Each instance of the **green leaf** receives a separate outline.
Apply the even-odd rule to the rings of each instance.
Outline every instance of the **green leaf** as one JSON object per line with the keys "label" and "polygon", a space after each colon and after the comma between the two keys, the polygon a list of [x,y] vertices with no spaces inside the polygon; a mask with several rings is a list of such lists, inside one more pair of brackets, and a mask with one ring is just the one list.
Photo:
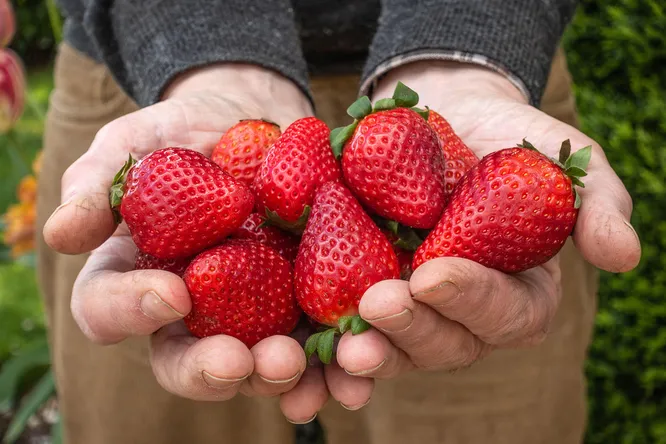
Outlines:
{"label": "green leaf", "polygon": [[340,158],[342,154],[344,146],[348,140],[353,134],[358,124],[357,119],[353,123],[347,126],[333,129],[330,134],[330,141],[332,150],[334,155],[336,159]]}
{"label": "green leaf", "polygon": [[570,178],[573,184],[582,188],[585,188],[585,186],[583,182],[577,177],[574,176]]}
{"label": "green leaf", "polygon": [[333,352],[334,340],[336,329],[331,328],[322,333],[318,341],[317,346],[317,351],[320,361],[325,364],[330,364],[332,357]]}
{"label": "green leaf", "polygon": [[577,167],[583,170],[586,170],[590,161],[592,152],[592,147],[593,146],[589,145],[577,151],[567,158],[565,165],[565,169],[572,167]]}
{"label": "green leaf", "polygon": [[528,149],[535,151],[539,151],[534,145],[525,139],[523,139],[522,144],[518,144],[517,147]]}
{"label": "green leaf", "polygon": [[397,236],[399,232],[400,225],[397,221],[391,220],[386,220],[385,223],[386,226],[389,230],[390,231]]}
{"label": "green leaf", "polygon": [[356,335],[361,333],[367,330],[371,327],[370,324],[361,318],[360,315],[355,315],[352,320],[351,325],[351,330],[353,335]]}
{"label": "green leaf", "polygon": [[392,97],[395,101],[396,106],[401,107],[410,108],[415,106],[418,104],[419,98],[418,94],[414,91],[401,82],[398,82],[395,89]]}
{"label": "green leaf", "polygon": [[565,174],[569,176],[578,177],[583,177],[587,175],[586,171],[580,168],[575,166],[571,166],[565,170]]}
{"label": "green leaf", "polygon": [[319,339],[322,333],[316,333],[308,337],[304,346],[304,350],[306,357],[306,361],[309,362],[311,356],[317,349]]}
{"label": "green leaf", "polygon": [[311,207],[306,205],[300,217],[295,222],[289,222],[282,219],[277,213],[267,208],[265,210],[267,220],[263,223],[268,223],[271,225],[276,226],[284,230],[297,235],[301,235],[305,227],[311,211]]}
{"label": "green leaf", "polygon": [[425,109],[423,109],[415,107],[411,108],[412,110],[416,112],[420,115],[427,121],[429,116],[430,109],[429,111],[429,109],[426,105]]}
{"label": "green leaf", "polygon": [[347,110],[347,114],[356,120],[360,120],[372,112],[372,104],[367,96],[362,96],[353,103]]}
{"label": "green leaf", "polygon": [[571,144],[569,139],[566,139],[568,140],[563,141],[560,149],[559,158],[559,163],[564,164],[569,157],[571,152]]}
{"label": "green leaf", "polygon": [[36,368],[50,365],[50,358],[48,345],[45,340],[41,340],[22,352],[22,353],[4,363],[0,375],[0,412],[5,412],[14,407],[16,399],[23,376],[28,372]]}
{"label": "green leaf", "polygon": [[115,174],[112,185],[109,191],[109,200],[111,208],[113,212],[114,220],[116,224],[120,224],[122,221],[122,217],[118,209],[121,203],[124,192],[124,187],[127,175],[136,162],[132,157],[129,153],[128,159],[120,170]]}
{"label": "green leaf", "polygon": [[13,444],[22,434],[30,417],[37,413],[44,403],[55,394],[55,383],[52,371],[50,371],[44,375],[23,402],[10,423],[4,436],[3,444]]}
{"label": "green leaf", "polygon": [[574,189],[575,197],[574,208],[576,209],[580,208],[580,207],[582,203],[582,199],[577,189]]}
{"label": "green leaf", "polygon": [[338,323],[338,327],[340,334],[344,334],[350,328],[353,316],[343,316],[339,318]]}
{"label": "green leaf", "polygon": [[58,417],[58,418],[51,428],[51,444],[62,444],[63,442],[62,425],[62,421],[61,417]]}
{"label": "green leaf", "polygon": [[381,111],[394,109],[397,107],[396,102],[394,99],[390,98],[385,98],[377,101],[374,106],[374,112]]}
{"label": "green leaf", "polygon": [[411,227],[401,226],[398,236],[400,237],[394,244],[399,247],[405,250],[410,251],[416,251],[423,241]]}

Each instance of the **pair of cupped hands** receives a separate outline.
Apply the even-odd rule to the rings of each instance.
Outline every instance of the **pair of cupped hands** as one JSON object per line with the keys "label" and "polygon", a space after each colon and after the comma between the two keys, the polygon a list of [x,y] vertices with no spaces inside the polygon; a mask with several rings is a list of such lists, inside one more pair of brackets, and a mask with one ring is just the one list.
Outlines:
{"label": "pair of cupped hands", "polygon": [[[363,296],[358,310],[373,328],[357,336],[346,333],[340,340],[331,366],[308,366],[301,344],[292,337],[276,336],[265,339],[250,349],[234,337],[220,336],[198,339],[190,335],[181,320],[191,309],[190,297],[183,281],[176,275],[160,270],[133,270],[135,247],[125,224],[116,227],[108,202],[108,190],[114,176],[131,153],[137,159],[160,147],[181,146],[210,155],[221,134],[241,119],[262,117],[277,122],[283,130],[294,120],[313,114],[309,101],[291,81],[262,68],[237,64],[210,66],[180,76],[169,85],[159,103],[113,121],[100,130],[88,151],[67,170],[62,179],[62,202],[43,228],[45,240],[54,249],[65,254],[91,253],[74,286],[71,301],[72,315],[88,339],[100,344],[114,344],[132,336],[150,336],[150,362],[157,381],[169,392],[193,400],[222,401],[238,396],[280,396],[280,406],[286,418],[296,424],[310,421],[331,397],[352,411],[370,402],[376,379],[392,379],[413,371],[449,371],[468,366],[498,349],[539,345],[546,336],[561,299],[561,276],[558,257],[539,267],[510,276],[461,258],[437,258],[418,267],[409,281],[389,280],[374,284]],[[385,76],[374,92],[374,98],[390,97],[397,81],[401,81],[420,94],[420,106],[426,105],[442,114],[479,157],[499,149],[514,146],[524,138],[555,158],[562,141],[570,138],[574,150],[592,144],[593,150],[573,240],[581,255],[596,267],[613,272],[628,271],[636,266],[641,255],[639,239],[629,222],[632,209],[632,199],[606,159],[600,146],[582,133],[530,106],[518,89],[503,76],[480,67],[446,62],[426,62],[403,66]]]}

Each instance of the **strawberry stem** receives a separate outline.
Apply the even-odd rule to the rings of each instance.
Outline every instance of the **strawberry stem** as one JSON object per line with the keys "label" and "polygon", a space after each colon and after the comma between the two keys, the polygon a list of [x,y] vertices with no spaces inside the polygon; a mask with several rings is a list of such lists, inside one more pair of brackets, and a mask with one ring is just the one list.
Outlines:
{"label": "strawberry stem", "polygon": [[124,193],[124,187],[127,175],[130,170],[136,162],[129,153],[128,159],[120,170],[115,175],[109,191],[109,200],[115,223],[119,225],[122,221],[122,216],[118,208],[120,207]]}

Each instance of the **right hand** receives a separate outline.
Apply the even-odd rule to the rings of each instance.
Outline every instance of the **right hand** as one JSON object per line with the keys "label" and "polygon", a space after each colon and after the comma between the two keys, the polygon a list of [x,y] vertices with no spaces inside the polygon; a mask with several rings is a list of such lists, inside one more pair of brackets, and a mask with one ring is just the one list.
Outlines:
{"label": "right hand", "polygon": [[[167,391],[192,400],[227,400],[238,394],[269,396],[281,395],[281,407],[287,419],[293,422],[308,422],[327,401],[329,393],[322,368],[307,367],[302,347],[294,338],[276,335],[262,341],[249,350],[241,341],[229,336],[221,335],[198,339],[189,334],[181,319],[191,310],[190,297],[183,281],[176,275],[161,270],[133,270],[136,248],[125,224],[115,225],[108,199],[108,191],[114,176],[130,154],[138,159],[157,149],[173,146],[188,148],[210,155],[221,135],[241,119],[263,118],[277,122],[283,130],[294,120],[313,114],[306,96],[290,81],[272,72],[254,66],[234,64],[213,66],[192,71],[176,79],[165,91],[162,102],[117,119],[99,131],[88,151],[69,167],[62,179],[62,203],[46,222],[43,233],[46,243],[56,251],[66,254],[92,253],[74,283],[71,304],[73,317],[86,336],[94,342],[105,345],[117,343],[131,336],[151,335],[150,363],[157,380]],[[352,377],[338,368],[325,371],[333,397],[347,406],[362,406],[371,396],[373,380]]]}

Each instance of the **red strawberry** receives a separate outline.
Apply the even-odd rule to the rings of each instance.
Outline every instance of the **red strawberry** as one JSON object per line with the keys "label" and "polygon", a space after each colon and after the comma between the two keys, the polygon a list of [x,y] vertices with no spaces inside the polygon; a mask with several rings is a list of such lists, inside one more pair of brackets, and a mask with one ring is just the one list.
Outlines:
{"label": "red strawberry", "polygon": [[438,135],[442,148],[446,166],[445,175],[446,193],[450,194],[457,183],[467,171],[479,162],[478,158],[474,153],[460,138],[454,131],[449,122],[440,115],[434,111],[430,110],[428,118],[428,122]]}
{"label": "red strawberry", "polygon": [[115,178],[110,195],[111,205],[118,222],[124,218],[138,248],[148,254],[161,259],[189,257],[219,242],[240,226],[250,213],[254,204],[254,199],[249,188],[229,175],[204,155],[188,149],[178,148],[165,148],[153,152],[135,163],[131,157]]}
{"label": "red strawberry", "polygon": [[445,207],[444,161],[440,144],[435,132],[419,112],[408,108],[418,103],[418,95],[399,82],[393,98],[379,101],[373,110],[367,97],[362,97],[349,108],[348,113],[356,119],[350,126],[332,131],[332,144],[337,156],[342,155],[342,168],[345,182],[363,204],[381,216],[414,228],[430,228],[435,225]]}
{"label": "red strawberry", "polygon": [[292,283],[292,266],[278,252],[267,246],[251,240],[232,240],[205,251],[194,258],[185,273],[184,280],[192,299],[192,310],[184,319],[186,326],[193,335],[201,338],[213,335],[223,334],[232,336],[240,340],[250,348],[264,338],[275,335],[287,335],[297,326],[301,312],[294,297]]}
{"label": "red strawberry", "polygon": [[329,139],[330,132],[325,123],[315,117],[308,117],[296,121],[288,127],[271,148],[264,163],[260,167],[253,184],[253,189],[258,201],[258,207],[265,212],[271,221],[284,228],[299,232],[305,225],[316,190],[321,184],[340,177],[340,169],[332,154]]}
{"label": "red strawberry", "polygon": [[191,258],[161,259],[154,257],[139,250],[138,249],[135,258],[135,270],[145,270],[154,269],[168,271],[182,277],[186,269],[190,262]]}
{"label": "red strawberry", "polygon": [[227,131],[221,138],[212,153],[211,160],[235,178],[242,181],[248,185],[251,185],[258,169],[265,159],[269,149],[281,134],[279,126],[272,122],[261,120],[242,120]]}
{"label": "red strawberry", "polygon": [[231,234],[231,238],[244,239],[251,239],[266,245],[274,249],[293,264],[298,253],[299,245],[299,239],[295,236],[289,234],[274,226],[266,225],[266,218],[258,213],[252,213],[239,228]]}
{"label": "red strawberry", "polygon": [[311,215],[304,232],[295,266],[295,291],[299,304],[310,317],[322,324],[335,326],[341,316],[350,316],[358,314],[358,304],[363,293],[372,285],[384,279],[399,278],[399,269],[397,259],[388,240],[365,212],[347,188],[338,181],[333,181],[320,187],[315,198]]}
{"label": "red strawberry", "polygon": [[[412,267],[412,262],[415,250],[422,241],[416,237],[412,239],[412,243],[416,238],[418,243],[411,244],[409,240],[401,238],[399,234],[389,229],[382,229],[382,231],[391,244],[397,258],[400,271],[400,278],[404,280],[409,280],[413,272]],[[417,236],[416,234],[412,232],[413,236]]]}
{"label": "red strawberry", "polygon": [[559,160],[550,159],[536,150],[529,142],[524,141],[523,145],[495,152],[486,156],[464,176],[455,189],[441,219],[416,252],[413,263],[414,270],[425,261],[441,256],[454,256],[473,260],[487,267],[508,273],[523,271],[544,263],[557,254],[571,233],[576,222],[580,200],[574,185],[584,186],[579,178],[583,176],[591,155],[591,147],[587,147],[570,156],[570,146],[568,142],[563,143]]}

